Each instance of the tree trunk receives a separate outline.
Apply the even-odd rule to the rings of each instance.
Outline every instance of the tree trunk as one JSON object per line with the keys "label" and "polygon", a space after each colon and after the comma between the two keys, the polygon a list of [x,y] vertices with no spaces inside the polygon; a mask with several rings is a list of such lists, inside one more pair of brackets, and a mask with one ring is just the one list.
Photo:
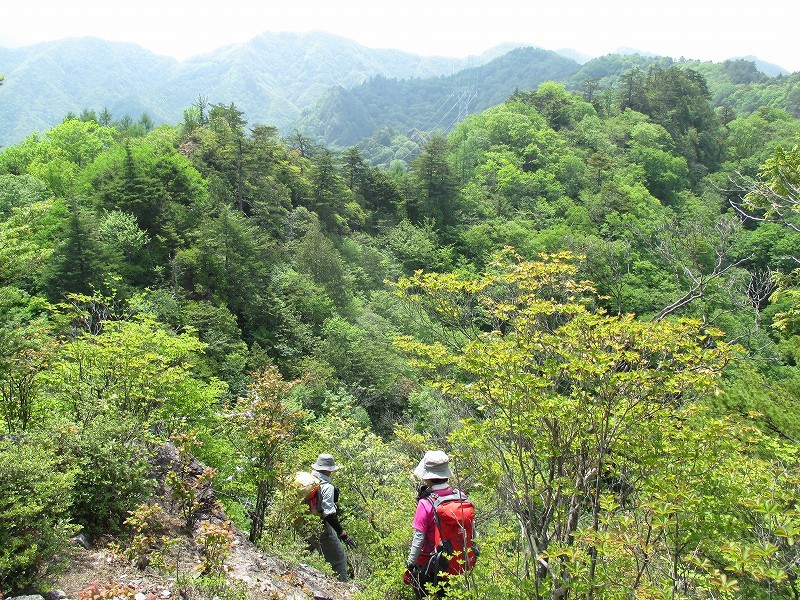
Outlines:
{"label": "tree trunk", "polygon": [[259,482],[257,490],[256,505],[252,515],[249,539],[254,544],[259,541],[263,533],[264,525],[264,521],[267,505],[268,488],[266,480]]}

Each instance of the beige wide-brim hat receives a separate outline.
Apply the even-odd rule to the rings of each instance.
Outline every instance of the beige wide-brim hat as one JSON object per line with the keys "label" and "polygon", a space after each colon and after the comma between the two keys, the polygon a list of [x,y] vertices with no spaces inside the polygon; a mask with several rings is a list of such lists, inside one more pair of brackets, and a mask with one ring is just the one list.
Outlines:
{"label": "beige wide-brim hat", "polygon": [[315,463],[311,465],[312,469],[319,471],[330,471],[332,472],[340,469],[341,467],[335,464],[335,461],[333,456],[329,454],[319,454],[317,459]]}
{"label": "beige wide-brim hat", "polygon": [[422,480],[431,479],[448,479],[452,476],[449,466],[449,457],[444,451],[427,451],[413,472],[415,476]]}

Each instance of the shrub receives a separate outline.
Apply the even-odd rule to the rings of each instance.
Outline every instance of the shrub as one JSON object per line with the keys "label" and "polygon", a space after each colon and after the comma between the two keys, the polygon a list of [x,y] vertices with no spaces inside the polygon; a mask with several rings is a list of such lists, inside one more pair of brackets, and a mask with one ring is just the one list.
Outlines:
{"label": "shrub", "polygon": [[205,521],[201,525],[197,540],[202,549],[202,559],[197,568],[201,575],[216,575],[223,576],[232,568],[224,563],[232,551],[234,540],[234,535],[229,522],[219,524]]}
{"label": "shrub", "polygon": [[44,438],[31,435],[15,439],[9,438],[0,441],[0,596],[22,588],[31,583],[48,561],[65,546],[70,535],[76,530],[70,523],[69,514],[71,495],[74,483],[74,473],[64,465]]}
{"label": "shrub", "polygon": [[152,492],[155,483],[147,477],[149,466],[144,442],[133,433],[135,429],[121,417],[114,418],[98,418],[83,430],[78,432],[73,426],[66,426],[59,431],[59,444],[65,460],[74,466],[76,473],[75,487],[72,493],[72,513],[74,522],[91,532],[119,532],[129,512]]}
{"label": "shrub", "polygon": [[216,474],[216,469],[205,467],[199,475],[193,472],[192,462],[194,458],[192,452],[195,447],[202,446],[202,442],[197,439],[197,434],[193,432],[188,434],[177,434],[172,437],[178,451],[179,457],[178,470],[169,470],[166,476],[165,484],[169,490],[169,495],[172,502],[172,509],[178,509],[183,519],[187,531],[192,531],[203,506],[203,494],[210,488],[212,481]]}
{"label": "shrub", "polygon": [[180,538],[167,536],[168,528],[166,521],[168,517],[159,504],[141,504],[130,513],[125,523],[131,530],[131,539],[127,548],[119,551],[120,555],[129,560],[139,568],[151,567],[163,573],[168,572],[167,560],[173,548],[180,544]]}

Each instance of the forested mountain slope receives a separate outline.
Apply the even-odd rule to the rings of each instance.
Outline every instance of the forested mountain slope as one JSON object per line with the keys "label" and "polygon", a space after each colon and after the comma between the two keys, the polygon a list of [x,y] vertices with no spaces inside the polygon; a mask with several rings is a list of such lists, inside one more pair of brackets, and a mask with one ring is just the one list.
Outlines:
{"label": "forested mountain slope", "polygon": [[527,90],[534,89],[543,81],[560,81],[578,70],[578,63],[554,52],[531,47],[513,50],[483,66],[472,67],[451,75],[425,79],[419,78],[401,80],[377,76],[351,89],[339,86],[322,97],[313,108],[294,125],[305,134],[338,146],[349,146],[371,136],[379,129],[386,126],[405,133],[412,130],[447,132],[468,114],[479,112],[501,102],[517,89]]}
{"label": "forested mountain slope", "polygon": [[[167,112],[162,97],[153,95],[153,85],[170,77],[177,64],[174,59],[157,56],[142,48],[131,44],[113,43],[91,38],[61,40],[18,49],[0,49],[0,70],[5,77],[4,85],[0,89],[0,146],[20,140],[34,132],[47,130],[62,119],[69,112],[78,113],[85,108],[101,109],[106,107],[113,112],[124,109],[127,114],[139,116],[145,110],[155,118],[165,118]],[[175,119],[181,114],[173,110]]]}
{"label": "forested mountain slope", "polygon": [[[588,100],[612,87],[621,76],[635,67],[646,70],[650,64],[672,65],[672,58],[609,54],[581,65],[556,53],[529,47],[507,53],[514,45],[503,45],[476,57],[458,59],[416,56],[395,50],[370,49],[343,38],[321,33],[297,34],[263,34],[243,44],[232,45],[182,62],[153,54],[137,46],[88,38],[63,40],[17,49],[0,49],[0,71],[6,78],[0,90],[0,145],[19,141],[30,133],[50,128],[68,113],[79,114],[85,110],[103,113],[105,121],[142,122],[143,127],[178,121],[184,109],[202,97],[225,103],[234,102],[254,123],[269,124],[284,130],[294,127],[324,143],[347,146],[375,135],[386,127],[406,137],[416,132],[447,131],[462,117],[497,104],[516,89],[530,90],[546,79],[565,83],[567,89],[581,91]],[[783,109],[794,115],[800,114],[799,75],[773,78],[756,71],[757,77],[742,78],[751,61],[728,61],[722,65],[684,61],[687,66],[697,67],[707,78],[715,104],[749,112],[765,104]]]}
{"label": "forested mountain slope", "polygon": [[16,49],[0,49],[0,71],[6,78],[0,90],[0,146],[18,141],[35,131],[43,131],[56,124],[69,112],[78,114],[86,108],[98,113],[106,107],[115,120],[127,115],[136,119],[144,112],[156,123],[175,122],[181,118],[182,110],[202,96],[244,107],[253,122],[282,126],[287,125],[329,88],[336,85],[349,87],[377,74],[401,78],[449,74],[471,64],[479,64],[496,56],[496,50],[470,60],[438,57],[422,57],[395,50],[370,49],[338,36],[318,32],[306,34],[265,33],[245,43],[230,46],[181,62],[157,55],[134,45],[89,38],[67,39]]}
{"label": "forested mountain slope", "polygon": [[[775,106],[730,115],[714,105],[707,78],[685,63],[629,65],[595,98],[548,81],[462,120],[446,135],[420,136],[421,152],[386,169],[371,166],[358,146],[335,150],[257,123],[228,100],[185,107],[182,121],[145,129],[83,113],[0,151],[0,595],[45,584],[76,531],[94,532],[112,555],[171,574],[179,571],[192,598],[238,598],[224,562],[236,549],[227,523],[195,531],[202,489],[181,476],[195,456],[207,467],[194,482],[212,483],[227,516],[266,552],[326,570],[326,564],[307,547],[317,521],[301,504],[287,482],[326,451],[346,466],[336,473],[346,530],[359,546],[348,549],[357,586],[365,600],[409,597],[402,579],[418,492],[410,472],[427,448],[442,448],[451,455],[455,482],[474,501],[480,520],[482,554],[473,572],[450,581],[456,598],[800,598],[800,271],[800,119]],[[153,495],[164,493],[193,551],[176,555]],[[149,459],[170,438],[180,459],[161,484],[149,475]],[[747,65],[732,64],[730,77],[761,84]]]}
{"label": "forested mountain slope", "polygon": [[388,164],[392,158],[414,156],[426,134],[433,132],[448,133],[462,118],[497,104],[514,90],[529,91],[543,81],[557,81],[569,90],[581,93],[585,100],[607,107],[616,100],[622,77],[633,87],[644,85],[646,72],[653,66],[665,68],[673,65],[696,70],[703,75],[710,92],[713,107],[725,109],[727,120],[738,114],[749,114],[764,105],[788,111],[792,116],[800,116],[800,73],[786,76],[772,77],[758,71],[753,61],[741,59],[717,63],[686,60],[676,61],[669,57],[632,54],[611,54],[593,59],[580,65],[557,54],[540,49],[528,47],[515,50],[485,66],[469,69],[452,76],[398,81],[377,77],[350,89],[339,86],[327,93],[293,125],[308,136],[336,146],[359,144],[375,163]]}
{"label": "forested mountain slope", "polygon": [[760,70],[757,62],[751,59],[731,59],[718,63],[684,59],[677,61],[668,57],[650,57],[635,55],[609,55],[588,61],[574,75],[562,81],[568,89],[581,92],[586,99],[590,100],[615,87],[623,75],[633,84],[637,72],[643,75],[653,64],[663,67],[674,65],[701,73],[711,94],[712,106],[729,109],[731,114],[748,115],[763,106],[769,106],[787,111],[795,117],[800,116],[800,73],[774,75],[776,68],[767,68],[771,75]]}

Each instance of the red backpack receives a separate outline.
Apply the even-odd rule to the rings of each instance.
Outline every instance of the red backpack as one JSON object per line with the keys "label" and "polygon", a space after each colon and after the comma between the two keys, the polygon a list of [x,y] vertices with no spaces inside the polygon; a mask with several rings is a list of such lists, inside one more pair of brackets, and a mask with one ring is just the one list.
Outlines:
{"label": "red backpack", "polygon": [[454,489],[453,494],[441,497],[433,493],[429,497],[433,505],[435,522],[434,537],[434,546],[436,554],[445,559],[440,561],[438,571],[456,575],[470,569],[475,565],[476,555],[473,545],[475,509],[473,505],[462,492]]}
{"label": "red backpack", "polygon": [[297,472],[294,478],[293,483],[297,491],[298,496],[302,501],[308,505],[310,512],[317,514],[321,513],[320,486],[322,482],[317,476],[307,472]]}

